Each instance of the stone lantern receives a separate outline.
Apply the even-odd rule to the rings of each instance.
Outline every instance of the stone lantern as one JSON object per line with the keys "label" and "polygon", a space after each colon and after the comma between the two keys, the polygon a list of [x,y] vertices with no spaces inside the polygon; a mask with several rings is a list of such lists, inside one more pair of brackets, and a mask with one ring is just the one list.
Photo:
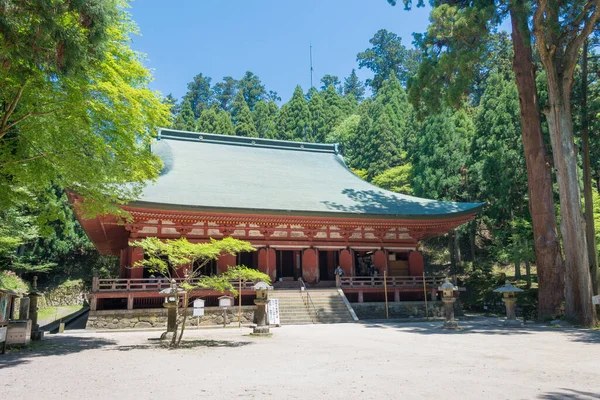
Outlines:
{"label": "stone lantern", "polygon": [[253,289],[256,291],[256,298],[254,301],[257,307],[256,312],[256,325],[253,330],[253,335],[257,335],[266,336],[270,335],[269,325],[267,323],[266,307],[268,302],[268,291],[272,288],[266,283],[262,281],[256,284]]}
{"label": "stone lantern", "polygon": [[43,338],[44,332],[39,329],[38,318],[38,309],[39,311],[38,303],[38,299],[41,295],[37,288],[37,276],[34,276],[33,279],[32,289],[29,295],[30,302],[29,303],[29,317],[31,320],[32,325],[31,340],[42,340]]}
{"label": "stone lantern", "polygon": [[176,287],[176,282],[173,278],[170,283],[170,288],[164,289],[159,293],[166,295],[163,305],[167,310],[167,332],[160,337],[162,338],[166,337],[168,333],[174,333],[176,328],[177,311],[179,294],[184,291]]}
{"label": "stone lantern", "polygon": [[503,294],[503,301],[506,307],[506,320],[504,321],[504,325],[509,326],[522,326],[521,322],[516,319],[515,305],[516,301],[516,293],[523,292],[523,290],[512,285],[509,280],[506,280],[505,285],[494,290],[494,292]]}
{"label": "stone lantern", "polygon": [[451,283],[447,277],[445,281],[438,289],[442,292],[442,299],[444,306],[444,313],[445,319],[443,327],[445,329],[459,329],[458,324],[454,317],[454,304],[456,300],[454,293],[459,289]]}

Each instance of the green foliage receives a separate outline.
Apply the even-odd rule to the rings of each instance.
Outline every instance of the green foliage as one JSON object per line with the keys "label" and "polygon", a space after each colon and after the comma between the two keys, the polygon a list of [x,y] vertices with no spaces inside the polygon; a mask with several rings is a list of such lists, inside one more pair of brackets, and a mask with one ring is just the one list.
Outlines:
{"label": "green foliage", "polygon": [[192,82],[187,84],[188,91],[184,97],[184,100],[189,102],[193,113],[193,120],[199,117],[202,111],[210,107],[213,101],[213,93],[211,87],[211,78],[207,77],[200,73],[194,77]]}
{"label": "green foliage", "polygon": [[240,79],[237,86],[239,91],[243,95],[244,99],[248,106],[251,112],[253,111],[256,104],[259,101],[266,99],[267,93],[265,87],[261,82],[258,76],[251,72],[252,71],[247,71],[242,79]]}
{"label": "green foliage", "polygon": [[256,103],[253,114],[253,119],[255,124],[258,137],[262,138],[273,139],[277,138],[276,118],[279,110],[276,104],[272,101],[266,102],[262,100]]}
{"label": "green foliage", "polygon": [[283,106],[280,115],[279,128],[283,128],[284,130],[279,130],[280,134],[283,135],[282,139],[302,141],[307,141],[309,137],[310,131],[309,122],[310,124],[310,112],[303,92],[300,86],[297,86],[294,91],[292,98],[287,104],[284,115]]}
{"label": "green foliage", "polygon": [[326,122],[326,108],[325,101],[319,92],[318,92],[313,88],[311,91],[310,99],[308,102],[308,108],[310,115],[309,135],[308,140],[312,142],[323,143],[328,132]]}
{"label": "green foliage", "polygon": [[412,165],[409,163],[391,168],[378,175],[373,178],[372,183],[375,185],[388,190],[409,195],[413,193],[411,185],[412,177]]}
{"label": "green foliage", "polygon": [[188,131],[194,131],[196,127],[196,122],[195,117],[190,101],[186,99],[182,104],[180,113],[177,116],[174,122],[173,127],[174,129]]}
{"label": "green foliage", "polygon": [[225,76],[222,81],[215,84],[213,88],[213,95],[215,103],[219,106],[221,110],[230,111],[231,104],[235,96],[238,86],[238,82],[230,76]]}
{"label": "green foliage", "polygon": [[345,97],[353,96],[356,101],[359,102],[363,100],[365,94],[365,90],[364,85],[359,79],[356,73],[355,69],[352,69],[350,76],[344,79],[343,89],[343,93]]}
{"label": "green foliage", "polygon": [[380,29],[369,41],[372,47],[358,54],[357,57],[359,68],[367,68],[374,72],[374,79],[367,79],[367,84],[371,86],[374,92],[377,92],[385,80],[389,79],[393,72],[404,85],[415,71],[408,68],[409,66],[416,67],[414,63],[407,64],[406,61],[408,57],[406,47],[401,43],[402,39],[395,34],[384,29]]}
{"label": "green foliage", "polygon": [[18,275],[11,271],[0,271],[0,289],[10,290],[14,291],[18,293],[26,293],[29,289],[28,285],[21,279]]}
{"label": "green foliage", "polygon": [[468,199],[466,170],[471,142],[475,132],[475,128],[467,111],[461,110],[454,114],[449,110],[445,110],[443,113],[431,116],[425,120],[422,131],[417,140],[417,150],[413,155],[414,176],[413,185],[415,195],[442,200],[464,200]]}
{"label": "green foliage", "polygon": [[329,86],[333,86],[334,90],[340,93],[342,92],[342,88],[341,83],[338,77],[338,76],[331,75],[327,74],[321,78],[321,84],[322,82],[321,90],[326,90]]}
{"label": "green foliage", "polygon": [[220,134],[231,135],[235,135],[235,129],[228,113],[214,106],[208,109],[203,110],[197,122],[196,130],[200,132]]}
{"label": "green foliage", "polygon": [[241,91],[236,95],[236,96],[232,106],[232,111],[233,121],[235,128],[235,134],[238,136],[243,136],[256,137],[257,132],[251,112],[247,104]]}
{"label": "green foliage", "polygon": [[401,155],[398,146],[397,136],[391,119],[385,107],[379,103],[375,103],[373,110],[373,123],[364,138],[364,151],[363,156],[366,162],[365,166],[368,172],[368,178],[369,180],[390,168],[399,164],[401,160]]}
{"label": "green foliage", "polygon": [[363,180],[366,180],[367,178],[368,173],[367,170],[363,169],[351,169],[353,173]]}
{"label": "green foliage", "polygon": [[0,103],[5,105],[0,112],[0,208],[9,208],[25,203],[35,203],[37,194],[52,184],[77,191],[86,200],[80,205],[87,216],[110,211],[122,215],[116,205],[137,197],[144,185],[157,176],[160,166],[159,159],[148,151],[157,127],[168,125],[169,108],[147,85],[151,78],[149,71],[142,65],[140,55],[129,48],[130,37],[136,30],[124,8],[125,2],[110,1],[56,2],[53,7],[45,7],[37,2],[27,2],[28,7],[17,6],[15,1],[3,2],[3,8],[12,10],[3,14],[2,33],[0,37],[1,83]]}
{"label": "green foliage", "polygon": [[346,118],[331,131],[327,135],[324,142],[331,143],[338,143],[340,146],[340,151],[344,156],[347,163],[350,163],[355,156],[356,150],[351,146],[352,140],[356,141],[355,138],[356,137],[360,120],[360,115],[352,114]]}

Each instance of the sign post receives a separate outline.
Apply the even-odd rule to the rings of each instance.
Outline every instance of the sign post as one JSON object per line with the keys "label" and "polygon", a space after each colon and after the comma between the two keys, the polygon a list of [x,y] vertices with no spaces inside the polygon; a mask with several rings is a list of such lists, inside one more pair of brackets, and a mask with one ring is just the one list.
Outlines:
{"label": "sign post", "polygon": [[267,307],[268,323],[269,325],[273,325],[280,326],[279,306],[278,299],[269,299]]}

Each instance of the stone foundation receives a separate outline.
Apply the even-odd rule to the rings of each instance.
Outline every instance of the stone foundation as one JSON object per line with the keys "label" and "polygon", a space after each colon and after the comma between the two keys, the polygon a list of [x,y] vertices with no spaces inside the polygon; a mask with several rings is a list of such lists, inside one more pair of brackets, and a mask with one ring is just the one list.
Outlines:
{"label": "stone foundation", "polygon": [[[167,311],[164,307],[157,309],[112,310],[106,310],[90,311],[86,327],[86,329],[98,330],[109,329],[123,329],[166,328],[167,320]],[[186,327],[206,326],[223,325],[224,321],[224,315],[223,310],[219,307],[205,307],[205,316],[199,317],[192,317],[192,308],[188,309],[188,317],[186,323]],[[241,322],[244,324],[252,323],[254,319],[254,312],[257,306],[242,306]],[[227,324],[238,324],[238,311],[237,307],[226,309]]]}
{"label": "stone foundation", "polygon": [[[421,301],[414,301],[410,302],[388,302],[389,318],[425,318],[425,303]],[[386,315],[385,302],[365,302],[363,303],[353,303],[351,304],[357,316],[360,320],[377,319],[385,319]],[[441,301],[427,302],[429,317],[443,317],[443,304]],[[459,302],[455,302],[455,315],[463,315]]]}

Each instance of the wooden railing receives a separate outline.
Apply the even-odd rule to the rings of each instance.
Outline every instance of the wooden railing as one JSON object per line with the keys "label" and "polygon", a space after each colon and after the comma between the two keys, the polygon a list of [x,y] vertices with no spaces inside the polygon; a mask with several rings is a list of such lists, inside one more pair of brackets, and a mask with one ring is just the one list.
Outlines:
{"label": "wooden railing", "polygon": [[[383,288],[384,284],[384,279],[382,275],[377,277],[341,277],[341,284],[342,288]],[[386,284],[388,288],[417,287],[422,288],[424,278],[421,276],[393,276],[386,278]],[[445,277],[425,277],[425,285],[429,288],[441,286],[445,281]]]}
{"label": "wooden railing", "polygon": [[[132,279],[100,279],[94,276],[92,283],[92,292],[107,292],[116,291],[120,292],[125,291],[129,292],[138,291],[159,291],[170,287],[170,281],[166,278],[154,278]],[[252,290],[255,282],[242,282],[242,290]],[[179,286],[185,279],[179,278],[174,279]],[[230,281],[235,288],[239,287],[238,281]],[[193,285],[199,282],[198,278],[189,281]]]}

